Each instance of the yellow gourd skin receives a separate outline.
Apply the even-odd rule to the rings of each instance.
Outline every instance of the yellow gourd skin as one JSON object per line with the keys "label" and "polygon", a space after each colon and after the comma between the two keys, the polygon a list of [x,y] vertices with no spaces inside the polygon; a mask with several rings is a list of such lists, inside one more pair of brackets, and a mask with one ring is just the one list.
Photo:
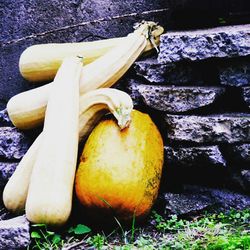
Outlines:
{"label": "yellow gourd skin", "polygon": [[115,121],[110,119],[100,122],[97,127],[93,130],[86,143],[82,154],[76,176],[75,183],[76,194],[81,204],[91,210],[103,212],[113,212],[117,218],[124,220],[129,220],[135,215],[136,218],[141,218],[148,214],[157,196],[161,177],[163,161],[163,143],[162,138],[157,128],[148,115],[133,109],[130,126],[121,131]]}

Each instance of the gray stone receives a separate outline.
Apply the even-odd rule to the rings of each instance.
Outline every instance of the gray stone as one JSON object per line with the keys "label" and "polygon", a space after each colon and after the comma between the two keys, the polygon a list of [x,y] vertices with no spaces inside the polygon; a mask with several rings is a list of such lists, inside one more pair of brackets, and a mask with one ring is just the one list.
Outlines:
{"label": "gray stone", "polygon": [[125,90],[130,96],[132,98],[134,106],[136,106],[142,104],[141,95],[139,92],[139,87],[141,83],[142,85],[142,82],[134,79],[128,79],[127,86],[126,84]]}
{"label": "gray stone", "polygon": [[243,161],[249,163],[250,163],[250,144],[243,144],[241,145],[237,145],[233,146],[233,149],[234,153],[238,155],[242,160]]}
{"label": "gray stone", "polygon": [[134,67],[136,71],[137,75],[141,76],[151,83],[163,83],[166,81],[166,77],[165,76],[168,69],[170,70],[174,68],[174,67],[170,65],[169,67],[165,64],[160,64],[157,60],[156,58],[149,58],[135,62]]}
{"label": "gray stone", "polygon": [[0,126],[13,126],[13,125],[8,115],[7,110],[8,109],[3,109],[5,110],[0,111]]}
{"label": "gray stone", "polygon": [[165,154],[165,158],[164,158],[167,165],[168,166],[195,167],[211,166],[224,167],[226,166],[226,161],[223,156],[218,146],[211,146],[189,147],[184,147],[180,146],[176,147],[165,146],[164,149]]}
{"label": "gray stone", "polygon": [[250,193],[250,170],[237,170],[233,169],[235,170],[231,171],[230,176],[231,179],[229,181],[231,182],[229,182],[234,189],[240,189],[245,192]]}
{"label": "gray stone", "polygon": [[203,210],[215,209],[224,211],[228,211],[231,209],[244,209],[249,208],[250,204],[250,196],[246,195],[224,189],[218,189],[196,186],[189,185],[185,185],[184,190],[180,193],[165,193],[164,197],[165,205],[165,209],[168,214],[185,215],[197,213],[201,212]]}
{"label": "gray stone", "polygon": [[242,59],[241,60],[233,61],[226,62],[219,64],[218,68],[220,83],[224,85],[235,86],[243,86],[250,85],[250,60]]}
{"label": "gray stone", "polygon": [[142,98],[144,103],[151,108],[161,111],[166,111],[172,113],[177,113],[189,111],[197,109],[202,107],[207,106],[215,102],[225,91],[223,88],[215,87],[187,87],[165,86],[143,85],[139,85],[136,87]]}
{"label": "gray stone", "polygon": [[250,115],[242,113],[230,113],[232,114],[212,115],[208,116],[182,115],[173,115],[165,114],[165,121],[167,125],[167,135],[170,140],[187,142],[202,143],[227,143],[246,142],[250,142]]}
{"label": "gray stone", "polygon": [[203,75],[206,75],[207,69],[206,65],[199,63],[200,64],[195,63],[175,64],[174,63],[170,64],[162,64],[158,62],[156,58],[149,58],[135,62],[134,67],[137,75],[143,78],[149,82],[149,83],[153,83],[165,85],[188,85],[186,84],[199,85],[203,84],[207,79]]}
{"label": "gray stone", "polygon": [[213,198],[214,198],[218,205],[227,210],[236,209],[236,210],[240,210],[245,209],[250,207],[250,196],[248,195],[244,195],[236,192],[224,190],[222,189],[213,189],[211,190],[210,191]]}
{"label": "gray stone", "polygon": [[[0,221],[3,220],[7,220],[15,217],[17,216],[7,210],[5,207],[2,199],[0,199]],[[2,191],[4,190],[0,190],[0,197],[2,197]]]}
{"label": "gray stone", "polygon": [[243,98],[246,103],[250,109],[250,87],[243,87]]}
{"label": "gray stone", "polygon": [[14,217],[14,215],[7,210],[4,206],[4,205],[1,204],[0,207],[0,221],[2,220],[6,220],[10,219]]}
{"label": "gray stone", "polygon": [[181,61],[197,61],[215,57],[220,58],[227,58],[250,55],[250,38],[249,40],[250,25],[239,25],[235,26],[227,26],[201,30],[168,32],[161,37],[160,52],[158,57],[159,63],[169,63]]}
{"label": "gray stone", "polygon": [[166,202],[165,207],[167,214],[183,215],[200,212],[203,210],[210,208],[214,205],[213,198],[208,195],[201,194],[183,193],[178,194],[174,193],[166,193],[164,197]]}
{"label": "gray stone", "polygon": [[231,159],[232,162],[233,160],[234,166],[236,163],[238,167],[243,166],[246,168],[247,166],[250,170],[250,144],[245,143],[245,144],[236,145],[232,145],[228,147],[227,147],[226,151],[227,150]]}
{"label": "gray stone", "polygon": [[[2,11],[2,21],[5,25],[1,27],[1,42],[6,42],[19,39],[22,39],[33,34],[51,32],[55,32],[61,29],[68,29],[68,31],[75,26],[82,26],[87,22],[92,22],[92,27],[95,23],[97,24],[114,19],[119,19],[120,24],[123,24],[124,18],[131,16],[131,18],[136,16],[131,14],[136,13],[137,20],[141,18],[142,13],[146,11],[148,12],[159,9],[168,8],[170,3],[165,0],[147,1],[149,0],[130,0],[116,1],[116,2],[109,0],[91,0],[87,1],[73,0],[67,0],[63,1],[55,0],[51,1],[47,0],[41,2],[20,0],[18,2],[12,1],[8,1],[1,5]],[[118,28],[123,32],[123,25],[118,26],[120,27],[110,27],[106,32],[111,36],[115,35],[114,30],[118,33]],[[94,31],[88,30],[89,36]],[[51,21],[51,17],[53,17],[53,22]]]}
{"label": "gray stone", "polygon": [[14,162],[10,163],[12,162],[0,162],[0,187],[3,187],[7,182],[14,172],[18,164],[19,163]]}
{"label": "gray stone", "polygon": [[30,244],[30,235],[29,230],[30,228],[29,223],[25,216],[20,216],[12,219],[0,221],[0,236],[1,234],[0,241],[0,249],[8,250],[12,249],[16,249],[25,248]]}
{"label": "gray stone", "polygon": [[11,160],[16,159],[18,160],[21,159],[28,149],[31,144],[31,139],[22,132],[17,129],[13,127],[0,127],[0,157]]}
{"label": "gray stone", "polygon": [[246,187],[247,187],[247,191],[249,191],[250,193],[250,170],[249,169],[247,170],[243,170],[241,171],[242,177]]}

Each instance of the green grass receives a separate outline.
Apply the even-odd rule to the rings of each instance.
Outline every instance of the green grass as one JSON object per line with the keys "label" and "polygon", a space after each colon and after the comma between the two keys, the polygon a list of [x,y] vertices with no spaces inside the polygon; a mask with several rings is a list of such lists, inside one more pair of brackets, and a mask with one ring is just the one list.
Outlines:
{"label": "green grass", "polygon": [[164,218],[156,212],[152,210],[150,221],[152,222],[143,227],[136,227],[136,222],[134,218],[131,224],[131,227],[127,228],[123,227],[121,223],[117,220],[117,227],[109,234],[102,232],[92,232],[90,228],[81,224],[65,229],[63,233],[55,232],[50,230],[44,225],[33,225],[31,234],[32,243],[28,249],[78,249],[88,249],[88,247],[94,247],[94,249],[135,250],[133,249],[153,250],[157,249],[164,250],[200,250],[204,249],[209,250],[250,250],[250,210],[237,211],[233,210],[227,213],[211,214],[205,214],[192,220],[182,219],[174,215],[168,218]]}
{"label": "green grass", "polygon": [[167,236],[167,241],[161,240],[158,244],[158,248],[151,248],[154,249],[184,249],[197,250],[201,249],[216,250],[227,250],[250,249],[250,230],[249,226],[250,220],[250,210],[246,210],[242,211],[232,211],[226,214],[222,213],[209,215],[209,214],[191,221],[179,219],[174,215],[167,220],[163,219],[159,214],[153,212],[153,216],[155,220],[155,228],[163,233],[162,239]]}

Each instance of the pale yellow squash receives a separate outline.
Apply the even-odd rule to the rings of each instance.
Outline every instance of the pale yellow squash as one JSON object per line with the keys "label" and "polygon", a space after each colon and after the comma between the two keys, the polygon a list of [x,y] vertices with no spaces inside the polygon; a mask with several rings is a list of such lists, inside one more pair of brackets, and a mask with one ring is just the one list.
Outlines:
{"label": "pale yellow squash", "polygon": [[79,83],[82,63],[79,58],[66,58],[59,69],[50,91],[43,131],[43,137],[40,143],[36,159],[32,172],[30,181],[25,209],[28,220],[34,223],[44,223],[50,225],[60,225],[65,223],[70,215],[72,203],[72,192],[76,166],[78,147],[79,106]]}
{"label": "pale yellow squash", "polygon": [[[154,48],[154,46],[151,42],[151,40],[157,41],[163,32],[163,28],[152,22],[145,22],[138,27],[135,31],[122,40],[122,42],[107,53],[93,62],[83,67],[80,80],[80,93],[81,95],[87,92],[98,88],[109,87],[116,83],[130,67],[133,63],[146,48]],[[28,129],[33,128],[42,124],[44,117],[49,94],[51,85],[50,83],[41,87],[18,94],[10,99],[7,105],[7,110],[11,120],[15,126],[21,129]]]}
{"label": "pale yellow squash", "polygon": [[[106,113],[111,112],[115,117],[121,129],[127,126],[130,120],[130,114],[133,108],[132,100],[129,95],[124,92],[114,89],[104,88],[91,91],[81,96],[80,100],[79,123],[79,141],[84,140],[89,134],[98,122]],[[4,189],[3,194],[3,201],[6,208],[13,213],[23,213],[27,196],[31,173],[38,153],[40,142],[43,137],[43,133],[41,133],[29,149],[18,165],[16,170],[9,180]]]}

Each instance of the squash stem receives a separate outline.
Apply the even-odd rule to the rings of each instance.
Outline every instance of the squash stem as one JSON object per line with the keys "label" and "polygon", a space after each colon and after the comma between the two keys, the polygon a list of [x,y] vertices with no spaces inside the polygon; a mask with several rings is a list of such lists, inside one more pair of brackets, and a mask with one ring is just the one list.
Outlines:
{"label": "squash stem", "polygon": [[129,126],[129,125],[131,121],[131,113],[132,109],[128,108],[124,108],[120,107],[116,109],[114,113],[115,118],[117,119],[118,125],[119,126],[121,130]]}

